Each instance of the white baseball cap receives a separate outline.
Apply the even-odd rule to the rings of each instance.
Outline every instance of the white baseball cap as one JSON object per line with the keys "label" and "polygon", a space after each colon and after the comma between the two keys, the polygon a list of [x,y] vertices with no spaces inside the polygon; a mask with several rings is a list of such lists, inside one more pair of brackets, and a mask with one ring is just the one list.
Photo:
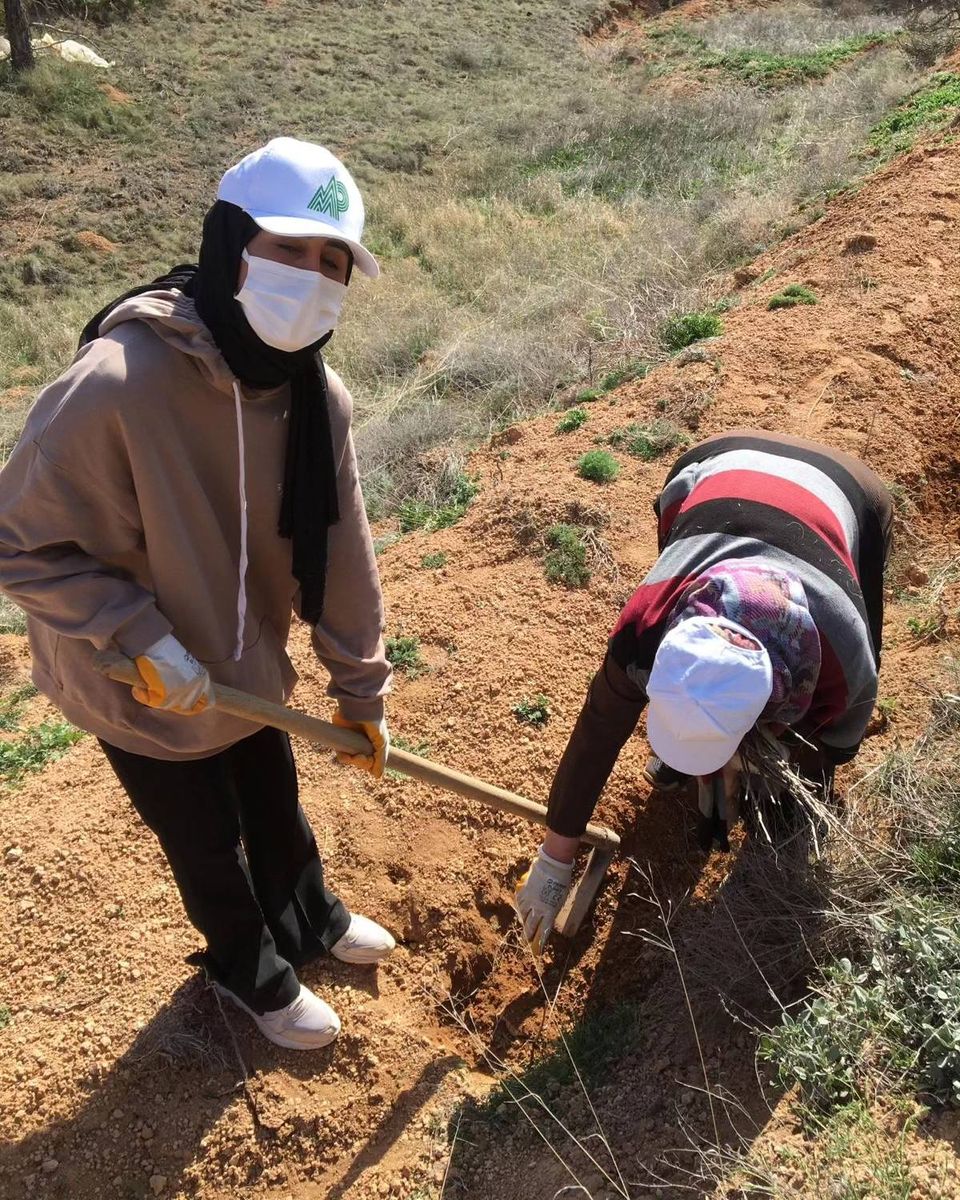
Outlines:
{"label": "white baseball cap", "polygon": [[[673,769],[694,776],[708,775],[722,768],[737,751],[742,740],[758,719],[771,696],[773,679],[770,656],[750,631],[725,618],[695,616],[681,621],[664,635],[658,648],[647,686],[648,699],[647,736],[654,753]],[[736,646],[713,630],[720,625],[756,642],[757,650]]]}
{"label": "white baseball cap", "polygon": [[248,155],[224,174],[219,183],[217,198],[243,208],[259,227],[270,233],[292,237],[328,237],[344,242],[352,250],[357,268],[372,279],[380,274],[377,261],[361,242],[365,217],[363,201],[354,179],[341,161],[325,147],[289,137],[277,137]]}

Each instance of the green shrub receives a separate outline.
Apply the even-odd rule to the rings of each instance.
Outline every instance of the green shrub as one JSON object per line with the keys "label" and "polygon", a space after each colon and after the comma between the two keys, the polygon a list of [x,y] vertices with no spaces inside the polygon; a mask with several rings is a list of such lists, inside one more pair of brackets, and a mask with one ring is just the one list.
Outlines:
{"label": "green shrub", "polygon": [[660,340],[664,347],[671,352],[677,352],[699,340],[722,335],[723,325],[720,316],[714,312],[702,311],[674,315],[664,322],[660,330]]}
{"label": "green shrub", "polygon": [[31,730],[18,739],[0,743],[0,779],[11,786],[19,783],[26,774],[41,770],[46,763],[59,757],[83,736],[81,731],[64,722],[46,722]]}
{"label": "green shrub", "polygon": [[550,582],[561,583],[570,588],[584,587],[592,577],[587,562],[587,549],[585,539],[586,530],[580,527],[564,524],[556,524],[547,531],[546,538],[549,549],[545,556],[544,562],[546,575]]}
{"label": "green shrub", "polygon": [[625,383],[637,379],[643,379],[653,368],[654,364],[642,359],[630,359],[601,376],[596,386],[580,391],[576,397],[577,404],[590,403],[595,401]]}
{"label": "green shrub", "polygon": [[539,693],[534,699],[525,698],[512,707],[512,711],[516,716],[519,722],[541,727],[546,724],[550,716],[549,698]]}
{"label": "green shrub", "polygon": [[868,962],[861,968],[844,959],[826,970],[816,996],[763,1038],[760,1057],[775,1064],[781,1084],[800,1086],[809,1104],[827,1112],[871,1093],[877,1076],[893,1079],[903,1076],[924,1092],[943,1102],[960,1102],[960,913],[926,897],[901,896],[881,914],[869,917]]}
{"label": "green shrub", "polygon": [[606,439],[609,444],[645,461],[652,461],[670,450],[689,445],[689,437],[673,423],[665,420],[657,420],[648,425],[634,423],[622,430],[616,431]]}
{"label": "green shrub", "polygon": [[0,1032],[9,1024],[10,1018],[10,1011],[7,1005],[0,1004]]}
{"label": "green shrub", "polygon": [[479,483],[459,470],[445,484],[431,500],[407,499],[398,508],[398,519],[402,533],[417,530],[433,531],[451,526],[461,519],[479,490]]}
{"label": "green shrub", "polygon": [[586,403],[591,403],[601,398],[605,393],[598,388],[588,388],[577,393],[576,397],[576,401],[578,405]]}
{"label": "green shrub", "polygon": [[421,674],[425,669],[426,665],[421,655],[419,638],[414,636],[401,635],[387,638],[385,642],[386,657],[395,670],[404,672],[411,677]]}
{"label": "green shrub", "polygon": [[421,564],[424,568],[433,569],[438,569],[443,567],[447,564],[448,556],[445,552],[437,552],[425,555],[421,559]]}
{"label": "green shrub", "polygon": [[815,305],[818,301],[816,295],[808,288],[800,284],[790,284],[781,291],[770,298],[767,306],[769,310],[774,310],[791,307],[802,304],[807,305]]}
{"label": "green shrub", "polygon": [[580,477],[598,483],[604,484],[615,480],[619,473],[619,464],[614,456],[605,451],[594,450],[586,453],[578,460],[577,470]]}
{"label": "green shrub", "polygon": [[588,413],[583,407],[573,407],[566,411],[556,426],[556,433],[561,434],[572,432],[580,428],[588,419]]}

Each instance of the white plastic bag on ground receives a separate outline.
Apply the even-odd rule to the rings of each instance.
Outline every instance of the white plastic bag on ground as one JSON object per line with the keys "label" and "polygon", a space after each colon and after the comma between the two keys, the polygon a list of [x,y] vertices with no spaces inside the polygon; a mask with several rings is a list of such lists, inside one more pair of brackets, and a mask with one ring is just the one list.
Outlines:
{"label": "white plastic bag on ground", "polygon": [[61,40],[56,39],[47,31],[38,39],[33,40],[33,47],[39,51],[48,50],[68,62],[82,63],[102,69],[111,67],[115,64],[104,59],[89,47],[73,39]]}

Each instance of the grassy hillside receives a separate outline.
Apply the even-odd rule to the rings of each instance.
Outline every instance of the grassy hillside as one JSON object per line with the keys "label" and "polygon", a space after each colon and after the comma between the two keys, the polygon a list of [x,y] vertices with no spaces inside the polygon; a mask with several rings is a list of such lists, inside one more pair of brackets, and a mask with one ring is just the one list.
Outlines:
{"label": "grassy hillside", "polygon": [[117,66],[104,74],[47,61],[21,83],[0,66],[0,167],[0,380],[9,442],[35,389],[67,361],[84,318],[115,291],[195,254],[199,224],[221,170],[250,148],[280,131],[323,141],[345,156],[368,197],[371,243],[384,261],[385,277],[373,287],[359,283],[330,355],[357,395],[366,490],[374,513],[426,485],[410,468],[411,454],[461,433],[477,433],[594,384],[609,371],[665,354],[658,330],[667,314],[695,306],[716,275],[817,212],[821,197],[870,169],[869,132],[923,76],[916,54],[890,16],[788,8],[749,22],[732,13],[693,27],[671,17],[639,45],[583,37],[599,10],[595,0],[477,3],[469,7],[415,3],[206,3],[170,0],[132,7],[132,16],[100,27],[61,15],[56,28],[80,34]]}

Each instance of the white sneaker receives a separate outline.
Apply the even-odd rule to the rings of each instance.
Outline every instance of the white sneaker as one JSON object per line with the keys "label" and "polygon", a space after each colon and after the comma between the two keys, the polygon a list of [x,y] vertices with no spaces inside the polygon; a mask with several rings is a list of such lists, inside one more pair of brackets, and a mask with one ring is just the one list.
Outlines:
{"label": "white sneaker", "polygon": [[214,984],[219,993],[247,1012],[267,1039],[282,1047],[300,1050],[323,1048],[335,1040],[341,1028],[340,1020],[332,1008],[301,983],[298,997],[284,1008],[261,1014],[255,1013],[234,994],[219,984]]}
{"label": "white sneaker", "polygon": [[345,962],[357,964],[369,964],[378,962],[392,953],[396,946],[395,940],[388,931],[375,922],[361,915],[352,914],[348,929],[336,943],[331,947],[330,952],[333,956]]}

